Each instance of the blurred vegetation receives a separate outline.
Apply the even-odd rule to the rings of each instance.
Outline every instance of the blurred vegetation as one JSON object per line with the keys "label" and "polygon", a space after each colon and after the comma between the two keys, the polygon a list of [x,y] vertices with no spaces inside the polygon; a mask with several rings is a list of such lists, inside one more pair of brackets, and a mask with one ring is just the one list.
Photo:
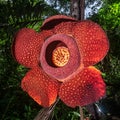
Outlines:
{"label": "blurred vegetation", "polygon": [[[60,13],[65,14],[69,14],[70,0],[45,0],[47,1],[41,0],[0,0],[0,120],[32,120],[37,114],[41,107],[30,98],[26,93],[21,90],[20,84],[21,80],[25,74],[28,70],[22,66],[17,63],[13,58],[11,52],[12,39],[16,31],[24,27],[34,28],[38,32],[43,21],[46,17]],[[103,76],[107,85],[107,96],[111,99],[115,101],[119,106],[120,104],[120,53],[120,9],[120,4],[119,0],[91,0],[87,0],[86,3],[86,7],[89,7],[89,5],[93,5],[92,9],[91,7],[92,15],[87,19],[91,19],[98,23],[104,28],[108,35],[110,42],[110,50],[108,54],[104,60],[100,62],[97,66],[103,73]],[[78,120],[79,116],[78,108],[73,109],[68,107],[61,102],[59,102],[56,107],[54,113],[54,120]],[[103,3],[101,8],[97,13],[93,12],[100,6],[100,3]],[[99,4],[94,5],[95,1]],[[85,110],[84,113],[88,114]]]}

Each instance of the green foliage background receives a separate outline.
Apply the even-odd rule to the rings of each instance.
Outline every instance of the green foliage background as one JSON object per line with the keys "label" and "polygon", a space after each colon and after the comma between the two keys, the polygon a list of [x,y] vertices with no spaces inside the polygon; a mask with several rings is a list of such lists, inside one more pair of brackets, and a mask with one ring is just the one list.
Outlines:
{"label": "green foliage background", "polygon": [[[24,27],[34,28],[37,32],[38,31],[44,19],[49,16],[61,13],[64,14],[69,14],[70,0],[54,0],[54,3],[52,0],[48,0],[53,4],[49,4],[43,0],[0,0],[0,120],[32,120],[37,114],[41,107],[30,98],[26,93],[21,90],[20,85],[21,80],[27,71],[27,69],[17,63],[13,58],[11,52],[12,39],[16,31]],[[99,13],[94,13],[94,8],[98,6],[93,6],[91,9],[93,14],[87,19],[91,19],[101,25],[107,33],[110,41],[110,50],[108,54],[104,60],[100,62],[97,66],[103,73],[107,87],[107,96],[113,99],[120,105],[120,63],[120,8],[120,4],[119,0],[105,0],[96,0],[97,3],[103,2],[103,7],[97,12]],[[66,106],[60,101],[55,109],[54,114],[54,120],[77,120],[79,117],[78,108],[73,109]],[[86,7],[93,4],[95,0],[88,0],[86,3]]]}

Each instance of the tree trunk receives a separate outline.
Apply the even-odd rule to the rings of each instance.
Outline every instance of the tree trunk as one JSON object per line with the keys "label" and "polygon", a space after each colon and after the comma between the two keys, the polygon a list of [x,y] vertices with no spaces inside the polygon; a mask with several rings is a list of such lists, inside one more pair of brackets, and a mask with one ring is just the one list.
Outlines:
{"label": "tree trunk", "polygon": [[71,0],[71,16],[77,19],[78,20],[84,20],[84,14],[85,4],[85,0]]}

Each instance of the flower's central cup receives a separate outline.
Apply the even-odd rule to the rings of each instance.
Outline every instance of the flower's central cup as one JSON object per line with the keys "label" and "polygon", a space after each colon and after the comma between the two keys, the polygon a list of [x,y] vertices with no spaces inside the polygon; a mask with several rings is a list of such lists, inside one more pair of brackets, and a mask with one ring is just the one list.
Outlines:
{"label": "flower's central cup", "polygon": [[62,47],[57,47],[57,48],[53,50],[52,55],[52,61],[54,65],[58,67],[62,67],[66,65],[68,63],[70,56],[70,55],[69,51],[67,47],[61,46]]}
{"label": "flower's central cup", "polygon": [[64,81],[64,79],[68,77],[70,75],[77,70],[77,69],[81,64],[81,59],[79,50],[76,42],[73,37],[68,35],[62,34],[57,34],[52,36],[51,36],[45,40],[45,41],[41,49],[40,58],[40,64],[44,71],[49,75],[60,81]]}

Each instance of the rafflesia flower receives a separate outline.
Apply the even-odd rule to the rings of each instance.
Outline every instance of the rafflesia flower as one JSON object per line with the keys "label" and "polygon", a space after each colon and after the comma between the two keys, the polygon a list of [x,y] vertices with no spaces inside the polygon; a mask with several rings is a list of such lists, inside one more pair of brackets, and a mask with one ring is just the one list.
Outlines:
{"label": "rafflesia flower", "polygon": [[92,103],[98,100],[104,96],[106,87],[101,75],[101,72],[92,66],[102,60],[106,55],[109,48],[108,38],[102,28],[97,24],[89,20],[78,21],[73,18],[62,15],[57,15],[49,18],[44,21],[40,32],[37,32],[32,29],[28,28],[24,28],[17,32],[14,38],[14,42],[12,48],[15,59],[21,64],[29,68],[30,69],[23,79],[21,85],[22,89],[28,93],[37,103],[44,107],[48,107],[54,103],[58,97],[67,105],[71,107],[82,106]]}

